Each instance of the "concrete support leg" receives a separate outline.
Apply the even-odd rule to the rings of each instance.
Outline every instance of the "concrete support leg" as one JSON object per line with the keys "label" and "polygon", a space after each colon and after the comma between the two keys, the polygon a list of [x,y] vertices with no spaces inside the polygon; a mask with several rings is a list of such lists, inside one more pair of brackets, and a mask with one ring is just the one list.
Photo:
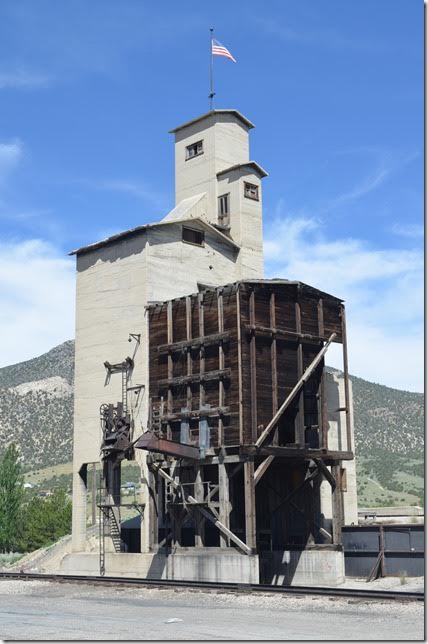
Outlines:
{"label": "concrete support leg", "polygon": [[140,465],[141,469],[141,481],[140,502],[145,505],[144,514],[144,518],[141,524],[141,528],[140,545],[142,553],[147,553],[151,551],[152,532],[151,523],[152,525],[151,504],[149,491],[149,487],[151,480],[151,473],[148,468],[145,453],[141,457]]}
{"label": "concrete support leg", "polygon": [[87,510],[86,505],[87,481],[87,464],[82,464],[79,470],[73,472],[73,495],[72,528],[72,552],[82,552],[86,550],[86,514]]}
{"label": "concrete support leg", "polygon": [[[224,463],[220,463],[218,467],[219,493],[219,515],[221,523],[230,530],[230,512],[229,489],[229,480],[227,467]],[[221,533],[220,534],[220,547],[230,547],[230,539]]]}
{"label": "concrete support leg", "polygon": [[[204,525],[205,521],[202,515],[198,511],[195,514],[195,547],[204,547]],[[203,467],[199,466],[195,466],[195,485],[194,489],[195,499],[200,502],[202,502],[204,498],[203,475]]]}

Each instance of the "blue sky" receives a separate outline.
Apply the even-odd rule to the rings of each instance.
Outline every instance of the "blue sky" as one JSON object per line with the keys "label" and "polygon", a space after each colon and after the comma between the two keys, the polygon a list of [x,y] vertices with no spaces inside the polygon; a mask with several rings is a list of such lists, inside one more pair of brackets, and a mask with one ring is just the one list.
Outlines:
{"label": "blue sky", "polygon": [[[73,336],[74,266],[66,252],[113,232],[161,218],[173,205],[173,141],[167,130],[208,110],[209,27],[239,62],[215,59],[216,108],[237,108],[258,126],[251,133],[251,156],[270,172],[264,184],[264,222],[266,275],[300,279],[347,299],[351,373],[391,386],[421,391],[423,384],[423,3],[418,0],[293,0],[203,3],[196,1],[155,3],[142,0],[70,0],[61,3],[54,0],[4,0],[0,5],[0,333],[1,365],[30,358]],[[329,363],[339,362],[334,353]]]}

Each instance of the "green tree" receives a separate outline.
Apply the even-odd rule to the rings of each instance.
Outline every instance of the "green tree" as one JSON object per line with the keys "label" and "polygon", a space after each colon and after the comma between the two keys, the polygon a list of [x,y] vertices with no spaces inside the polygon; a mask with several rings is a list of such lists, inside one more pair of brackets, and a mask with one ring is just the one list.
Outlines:
{"label": "green tree", "polygon": [[63,489],[58,489],[49,497],[45,498],[34,495],[30,498],[23,511],[23,520],[24,528],[22,531],[22,537],[20,545],[22,551],[32,551],[39,548],[50,545],[63,536],[70,533],[71,529],[71,503],[66,493]]}
{"label": "green tree", "polygon": [[5,552],[13,551],[16,547],[19,540],[20,530],[20,520],[24,491],[23,485],[24,479],[19,461],[19,455],[16,446],[12,443],[7,448],[0,460],[0,551]]}

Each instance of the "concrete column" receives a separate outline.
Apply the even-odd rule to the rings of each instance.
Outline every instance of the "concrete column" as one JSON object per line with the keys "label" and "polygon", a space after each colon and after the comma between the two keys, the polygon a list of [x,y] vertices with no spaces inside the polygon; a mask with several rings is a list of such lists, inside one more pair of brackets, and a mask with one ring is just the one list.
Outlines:
{"label": "concrete column", "polygon": [[[205,520],[199,512],[195,512],[195,547],[204,547],[204,528]],[[194,495],[197,501],[202,502],[204,499],[203,474],[203,466],[195,466],[195,478]]]}
{"label": "concrete column", "polygon": [[[218,469],[219,491],[219,502],[220,506],[219,509],[220,521],[228,528],[230,528],[230,513],[229,490],[229,481],[227,467],[224,463],[219,463]],[[220,533],[220,547],[230,547],[230,539]]]}
{"label": "concrete column", "polygon": [[72,516],[72,552],[82,552],[86,550],[86,514],[87,510],[86,505],[87,481],[87,464],[82,464],[80,469],[73,471],[73,493]]}
{"label": "concrete column", "polygon": [[[328,427],[328,450],[346,450],[347,446],[346,431],[346,413],[337,411],[345,407],[344,377],[340,374],[326,373],[325,386],[327,401]],[[358,524],[358,512],[356,470],[356,459],[349,461],[342,461],[342,466],[346,473],[346,489],[343,494],[344,525]],[[324,495],[322,490],[321,497],[321,511],[328,520],[332,518],[331,502],[328,491]],[[352,441],[351,448],[355,451],[354,438],[354,425],[352,383],[350,380],[349,387],[351,437]],[[322,489],[326,487],[323,483]]]}
{"label": "concrete column", "polygon": [[141,523],[141,531],[140,540],[141,552],[144,553],[150,552],[151,548],[151,522],[152,518],[151,513],[151,507],[149,489],[151,472],[150,474],[147,464],[146,456],[143,452],[139,457],[141,472],[141,480],[140,503],[145,504],[144,513],[144,517]]}

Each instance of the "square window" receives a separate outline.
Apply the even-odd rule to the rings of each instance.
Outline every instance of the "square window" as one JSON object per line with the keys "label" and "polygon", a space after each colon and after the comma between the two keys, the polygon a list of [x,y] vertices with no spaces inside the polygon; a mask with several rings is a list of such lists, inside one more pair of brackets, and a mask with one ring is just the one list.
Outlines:
{"label": "square window", "polygon": [[187,146],[186,147],[186,160],[188,160],[200,155],[203,154],[203,140],[196,142]]}
{"label": "square window", "polygon": [[186,227],[183,226],[182,231],[182,242],[193,244],[193,245],[204,246],[204,232],[202,231]]}
{"label": "square window", "polygon": [[251,183],[244,182],[244,197],[259,201],[259,186]]}

